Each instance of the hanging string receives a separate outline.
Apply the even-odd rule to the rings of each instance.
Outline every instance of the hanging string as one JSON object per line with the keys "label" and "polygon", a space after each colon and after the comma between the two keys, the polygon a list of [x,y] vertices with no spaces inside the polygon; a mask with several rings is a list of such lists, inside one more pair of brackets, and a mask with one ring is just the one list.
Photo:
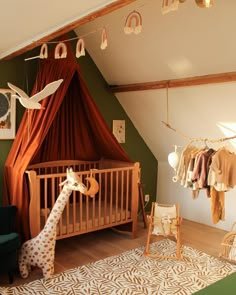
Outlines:
{"label": "hanging string", "polygon": [[172,130],[182,137],[186,139],[191,142],[204,142],[206,145],[206,142],[213,143],[218,143],[234,139],[236,139],[236,135],[230,137],[226,137],[218,139],[214,139],[202,138],[201,137],[197,138],[190,137],[186,135],[180,131],[172,127],[169,122],[169,95],[168,91],[169,87],[169,81],[167,82],[166,93],[166,104],[167,112],[166,117],[167,115],[167,120],[166,122],[162,121],[163,124],[168,128]]}
{"label": "hanging string", "polygon": [[[62,40],[60,41],[51,41],[45,43],[49,44],[56,44],[60,42],[64,43],[76,40],[87,37],[88,35],[93,34],[99,31],[101,31],[105,28],[104,27],[104,26],[100,27],[83,35],[82,34],[79,38],[78,36],[76,37],[71,38]],[[39,46],[40,45],[44,44],[44,42],[38,42]],[[108,25],[110,24],[106,25],[105,26],[106,27],[110,26]]]}
{"label": "hanging string", "polygon": [[220,138],[221,139],[216,139],[200,138],[202,137],[196,138],[190,137],[186,135],[178,130],[173,128],[169,123],[162,121],[163,124],[168,128],[172,130],[178,134],[182,137],[192,142],[203,142],[214,143],[218,143],[234,139],[236,139],[236,134],[235,136]]}
{"label": "hanging string", "polygon": [[[103,25],[103,26],[88,32],[82,35],[71,38],[58,41],[46,41],[48,42],[42,41],[35,41],[35,44],[37,44],[37,46],[45,44],[57,44],[61,42],[64,43],[72,41],[82,39],[80,38],[84,38],[91,34],[97,33],[99,31],[103,31],[105,26],[105,28],[106,28],[110,26],[112,24],[106,24],[108,25]],[[28,58],[25,58],[25,61],[29,61],[35,59],[41,58],[41,56],[39,55],[31,57]],[[151,4],[151,0],[149,0],[149,3],[145,3],[135,8],[135,9],[139,9],[147,5],[147,4]]]}
{"label": "hanging string", "polygon": [[[26,63],[24,66],[24,73],[25,81],[26,93],[29,93],[29,89],[28,76],[28,67],[27,69],[28,65]],[[30,137],[30,123],[29,110],[27,110],[27,137],[29,143]]]}
{"label": "hanging string", "polygon": [[167,125],[169,125],[169,80],[167,83],[166,92],[166,96],[167,102],[166,106],[167,108]]}
{"label": "hanging string", "polygon": [[[88,32],[88,33],[75,37],[69,39],[61,40],[60,42],[64,42],[68,42],[80,39],[80,38],[84,38],[91,34],[97,33],[99,31],[103,31],[104,27],[106,27],[106,28],[112,25],[110,24],[105,24],[107,25],[102,25],[102,26],[98,28]],[[145,3],[136,7],[135,9],[139,9],[148,5],[149,4],[151,4],[151,0],[149,0],[149,3]],[[60,41],[49,41],[47,42],[46,42],[47,44],[51,44],[60,43],[58,42]],[[41,42],[37,41],[39,42],[35,42],[40,45],[44,44],[45,42]]]}

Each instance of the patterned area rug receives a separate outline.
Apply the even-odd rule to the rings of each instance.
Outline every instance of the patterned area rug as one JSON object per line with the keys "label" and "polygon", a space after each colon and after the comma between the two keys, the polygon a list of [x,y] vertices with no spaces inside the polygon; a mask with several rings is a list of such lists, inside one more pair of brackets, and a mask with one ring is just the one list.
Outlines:
{"label": "patterned area rug", "polygon": [[[142,255],[145,248],[139,248],[125,252],[119,255],[111,257],[54,275],[52,279],[48,280],[43,279],[34,281],[17,287],[8,287],[0,288],[0,295],[27,295],[32,294],[49,295],[70,295],[74,294],[83,295],[94,295],[98,294],[107,295],[130,295],[147,294],[170,295],[177,294],[181,295],[188,294],[192,294],[236,271],[236,265],[217,259],[190,247],[184,246],[182,248],[183,260],[179,261],[173,260],[167,260],[145,257]],[[151,244],[151,252],[156,253],[164,252],[169,255],[175,254],[175,242],[167,239]]]}

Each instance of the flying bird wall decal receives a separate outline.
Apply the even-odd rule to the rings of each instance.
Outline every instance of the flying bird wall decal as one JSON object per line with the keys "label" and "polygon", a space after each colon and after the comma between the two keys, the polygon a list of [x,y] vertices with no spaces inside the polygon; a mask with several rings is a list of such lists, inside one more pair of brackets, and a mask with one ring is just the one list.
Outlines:
{"label": "flying bird wall decal", "polygon": [[10,83],[8,83],[9,88],[18,94],[11,95],[13,96],[12,97],[18,98],[23,107],[24,107],[28,109],[42,109],[42,107],[40,103],[39,103],[41,100],[54,93],[58,88],[63,81],[63,79],[59,79],[59,80],[52,82],[46,85],[44,89],[34,95],[30,97],[21,89],[14,85]]}

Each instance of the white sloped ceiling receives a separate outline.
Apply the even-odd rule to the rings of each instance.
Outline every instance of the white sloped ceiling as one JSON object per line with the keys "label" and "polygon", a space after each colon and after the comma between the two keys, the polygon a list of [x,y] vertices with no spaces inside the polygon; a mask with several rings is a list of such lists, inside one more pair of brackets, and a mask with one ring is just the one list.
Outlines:
{"label": "white sloped ceiling", "polygon": [[[214,6],[209,9],[199,8],[193,0],[189,0],[179,5],[179,9],[164,15],[161,12],[161,0],[143,0],[134,3],[102,18],[78,28],[76,32],[78,36],[84,37],[86,48],[109,84],[117,85],[124,84],[165,80],[236,71],[236,42],[234,36],[234,29],[236,25],[235,13],[236,9],[236,0],[215,0]],[[228,124],[235,121],[236,97],[235,83],[216,84],[169,89],[169,120],[173,127],[190,137],[217,139],[225,136],[218,124]],[[167,121],[166,98],[166,89],[135,92],[117,93],[117,97],[140,133],[158,160],[166,160],[169,152],[173,150],[173,145],[177,144],[183,147],[188,141],[173,131],[165,127],[162,121]],[[142,31],[139,35],[132,34],[128,35],[124,34],[124,26],[127,15],[133,10],[138,10],[142,16]],[[102,26],[107,26],[108,34],[108,46],[106,50],[100,50],[101,36],[101,30]]]}
{"label": "white sloped ceiling", "polygon": [[61,1],[49,0],[51,1],[43,0],[39,1],[23,0],[20,1],[16,0],[4,0],[0,2],[1,15],[0,38],[0,59],[30,44],[35,41],[52,33],[61,28],[93,12],[110,3],[115,2],[115,0],[103,0],[83,1],[73,0]]}

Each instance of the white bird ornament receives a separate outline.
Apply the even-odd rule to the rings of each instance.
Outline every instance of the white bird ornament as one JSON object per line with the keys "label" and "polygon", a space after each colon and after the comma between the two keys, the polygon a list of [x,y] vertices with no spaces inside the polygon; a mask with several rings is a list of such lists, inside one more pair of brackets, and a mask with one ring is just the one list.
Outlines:
{"label": "white bird ornament", "polygon": [[43,90],[30,97],[21,89],[16,86],[11,84],[12,83],[8,83],[9,88],[11,88],[14,92],[18,93],[11,96],[19,99],[19,100],[22,105],[23,106],[28,109],[44,109],[39,102],[43,99],[52,94],[55,92],[63,81],[63,79],[59,79],[59,80],[52,82],[46,85]]}

